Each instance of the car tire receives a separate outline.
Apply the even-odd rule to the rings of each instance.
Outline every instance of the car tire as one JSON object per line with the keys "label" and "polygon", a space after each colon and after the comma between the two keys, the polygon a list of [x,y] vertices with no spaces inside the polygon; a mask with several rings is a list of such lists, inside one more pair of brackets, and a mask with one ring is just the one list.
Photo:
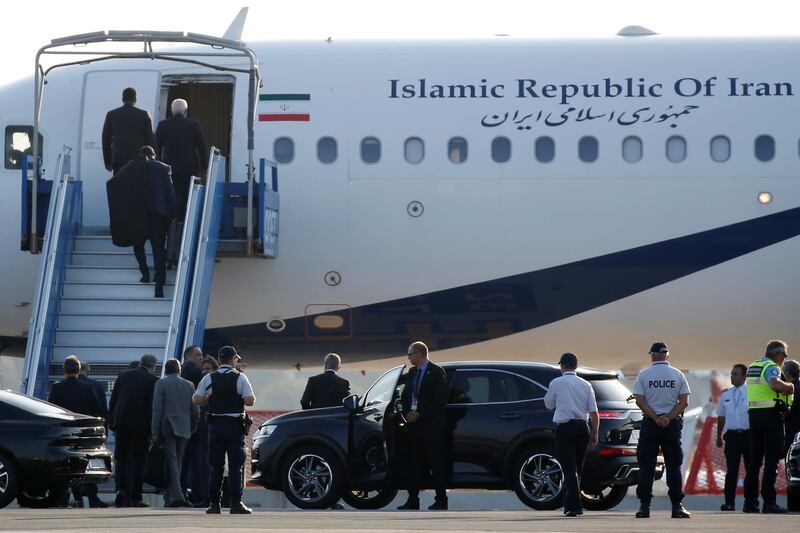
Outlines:
{"label": "car tire", "polygon": [[19,480],[16,466],[9,456],[0,453],[0,508],[4,508],[16,498],[19,488]]}
{"label": "car tire", "polygon": [[20,507],[24,507],[38,509],[48,508],[60,505],[64,500],[69,487],[65,485],[58,485],[47,489],[44,493],[29,493],[25,491],[20,491],[17,496],[17,501]]}
{"label": "car tire", "polygon": [[787,485],[787,507],[790,512],[800,512],[800,485]]}
{"label": "car tire", "polygon": [[592,490],[581,490],[581,501],[584,509],[591,511],[602,511],[612,509],[622,502],[628,491],[628,485],[615,485],[602,487]]}
{"label": "car tire", "polygon": [[345,491],[342,495],[342,500],[353,508],[364,510],[375,510],[380,509],[390,504],[395,498],[398,492],[398,488],[386,488],[374,491],[358,491],[360,490]]}
{"label": "car tire", "polygon": [[292,504],[302,509],[324,509],[328,508],[340,499],[345,485],[344,470],[335,454],[329,449],[323,446],[310,445],[299,448],[288,453],[282,462],[281,473],[281,484],[283,492]]}
{"label": "car tire", "polygon": [[563,488],[563,471],[551,448],[544,449],[532,449],[520,455],[517,460],[511,474],[513,487],[519,499],[527,506],[536,510],[554,510],[563,506],[564,493]]}

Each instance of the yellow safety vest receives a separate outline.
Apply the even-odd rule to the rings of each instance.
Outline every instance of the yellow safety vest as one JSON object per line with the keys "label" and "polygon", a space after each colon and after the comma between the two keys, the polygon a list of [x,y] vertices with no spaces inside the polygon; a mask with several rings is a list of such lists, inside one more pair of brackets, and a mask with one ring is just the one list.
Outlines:
{"label": "yellow safety vest", "polygon": [[793,395],[780,394],[773,391],[768,382],[764,377],[766,370],[773,366],[778,366],[775,362],[766,357],[762,357],[751,364],[747,371],[746,377],[748,406],[749,409],[762,409],[773,408],[776,406],[775,399],[781,399],[790,406],[793,400]]}

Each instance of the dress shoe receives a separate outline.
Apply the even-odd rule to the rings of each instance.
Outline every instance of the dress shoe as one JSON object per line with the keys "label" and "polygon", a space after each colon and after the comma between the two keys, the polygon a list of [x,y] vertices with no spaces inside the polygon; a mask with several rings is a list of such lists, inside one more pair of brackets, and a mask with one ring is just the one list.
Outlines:
{"label": "dress shoe", "polygon": [[166,507],[171,508],[192,508],[192,504],[185,500],[176,500],[166,505]]}
{"label": "dress shoe", "polygon": [[583,513],[579,511],[572,510],[565,513],[563,514],[567,517],[576,517],[582,515]]}
{"label": "dress shoe", "polygon": [[90,500],[89,503],[89,507],[92,508],[105,508],[109,507],[109,505],[103,501],[99,499],[94,499],[96,500]]}
{"label": "dress shoe", "polygon": [[439,500],[441,501],[436,501],[431,505],[428,508],[428,510],[437,511],[444,511],[448,510],[448,504],[447,500]]}
{"label": "dress shoe", "polygon": [[673,504],[671,518],[691,518],[691,514],[684,508],[682,504],[678,504],[674,505]]}
{"label": "dress shoe", "polygon": [[77,500],[73,502],[72,507],[75,508],[83,508],[84,506],[82,499],[81,500]]}
{"label": "dress shoe", "polygon": [[142,274],[139,281],[142,283],[148,283],[150,282],[150,278],[149,271],[147,272]]}
{"label": "dress shoe", "polygon": [[788,513],[788,509],[785,508],[777,504],[767,504],[765,503],[762,508],[761,513],[764,514],[784,514]]}
{"label": "dress shoe", "polygon": [[397,510],[419,510],[420,506],[419,501],[417,500],[408,500],[406,503],[398,507]]}
{"label": "dress shoe", "polygon": [[221,509],[219,504],[212,504],[206,509],[205,513],[208,514],[221,514]]}
{"label": "dress shoe", "polygon": [[241,503],[236,504],[232,504],[230,510],[230,514],[252,514],[252,509]]}
{"label": "dress shoe", "polygon": [[164,293],[163,284],[156,284],[154,297],[157,298],[162,298],[164,297]]}
{"label": "dress shoe", "polygon": [[150,505],[142,500],[137,500],[139,501],[135,501],[130,504],[130,507],[139,508],[146,508],[150,507]]}
{"label": "dress shoe", "polygon": [[345,507],[341,504],[337,502],[337,503],[332,504],[330,507],[331,510],[343,510],[344,508]]}
{"label": "dress shoe", "polygon": [[749,504],[745,503],[742,510],[745,513],[759,513],[760,511],[759,506],[756,504]]}
{"label": "dress shoe", "polygon": [[732,504],[726,504],[728,503],[721,505],[720,510],[726,512],[735,511],[735,506]]}
{"label": "dress shoe", "polygon": [[639,510],[635,513],[635,518],[650,518],[650,505],[648,504],[641,504]]}

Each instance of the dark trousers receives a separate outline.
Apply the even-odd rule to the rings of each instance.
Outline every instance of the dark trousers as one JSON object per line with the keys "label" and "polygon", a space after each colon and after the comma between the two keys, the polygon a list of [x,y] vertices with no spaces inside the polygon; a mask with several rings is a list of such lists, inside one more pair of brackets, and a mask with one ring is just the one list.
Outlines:
{"label": "dark trousers", "polygon": [[747,474],[745,480],[744,493],[746,505],[758,505],[758,489],[759,473],[763,462],[764,467],[761,485],[761,496],[765,504],[776,504],[776,491],[775,486],[778,463],[781,458],[784,442],[784,425],[777,410],[773,408],[766,409],[753,409],[749,410],[750,432],[750,453]]}
{"label": "dark trousers", "polygon": [[[151,215],[150,220],[150,236],[149,240],[154,261],[155,273],[154,282],[163,286],[166,280],[166,252],[165,248],[166,240],[166,234],[169,226],[169,222],[165,217],[158,215]],[[143,243],[134,246],[134,253],[138,263],[139,268],[143,275],[148,272],[146,258]]]}
{"label": "dark trousers", "polygon": [[121,428],[115,429],[116,437],[115,452],[116,472],[119,482],[119,488],[123,495],[123,505],[142,500],[143,485],[143,474],[148,447],[148,434],[135,431],[131,431]]}
{"label": "dark trousers", "polygon": [[419,490],[424,488],[430,478],[431,485],[435,490],[437,502],[447,502],[447,490],[448,470],[444,446],[444,430],[437,427],[416,423],[409,425],[411,445],[411,479],[408,495],[410,501],[419,501]]}
{"label": "dark trousers", "polygon": [[208,462],[210,469],[208,484],[209,499],[212,504],[220,502],[224,471],[225,457],[227,453],[228,465],[229,490],[232,507],[240,503],[243,491],[245,455],[245,437],[241,420],[233,417],[214,416],[209,425],[209,435]]}
{"label": "dark trousers", "polygon": [[208,503],[208,490],[209,478],[208,455],[208,428],[203,428],[204,432],[199,429],[193,435],[189,442],[185,455],[182,474],[182,486],[185,493],[187,488],[191,490],[191,495],[192,503]]}
{"label": "dark trousers", "polygon": [[642,422],[639,442],[637,448],[637,459],[639,463],[640,471],[636,494],[642,504],[650,505],[652,497],[652,488],[659,449],[663,452],[666,471],[666,480],[668,487],[668,494],[673,505],[681,503],[683,499],[681,466],[683,461],[683,454],[681,444],[682,420],[681,416],[672,420],[666,428],[660,428],[650,417],[645,417]]}
{"label": "dark trousers", "polygon": [[95,503],[99,500],[97,483],[84,483],[77,485],[72,485],[71,490],[73,497],[76,502],[82,501],[82,497],[87,497],[90,504]]}
{"label": "dark trousers", "polygon": [[564,512],[583,510],[580,498],[580,480],[590,436],[588,422],[581,420],[572,420],[557,425],[555,437],[556,441],[556,456],[561,465],[564,478]]}
{"label": "dark trousers", "polygon": [[175,193],[177,208],[177,220],[184,222],[189,193],[189,185],[191,177],[190,175],[180,175],[172,174],[172,180]]}
{"label": "dark trousers", "polygon": [[724,490],[725,496],[725,503],[732,506],[734,505],[740,465],[743,462],[747,471],[750,449],[750,438],[749,431],[745,430],[740,431],[730,430],[725,432],[723,438],[725,442],[724,452],[726,460],[726,465],[725,486]]}

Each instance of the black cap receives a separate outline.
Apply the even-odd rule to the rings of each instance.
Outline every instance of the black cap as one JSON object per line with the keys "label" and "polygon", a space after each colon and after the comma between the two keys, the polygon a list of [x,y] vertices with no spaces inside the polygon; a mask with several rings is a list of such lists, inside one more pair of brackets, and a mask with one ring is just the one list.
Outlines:
{"label": "black cap", "polygon": [[576,355],[572,353],[565,353],[561,356],[558,364],[564,366],[568,368],[576,368],[578,364],[578,360]]}
{"label": "black cap", "polygon": [[226,359],[234,357],[234,356],[240,360],[243,358],[238,354],[233,346],[222,346],[218,351],[218,358],[226,358]]}
{"label": "black cap", "polygon": [[669,352],[667,345],[663,342],[655,342],[651,347],[649,353],[652,354],[654,353],[659,354],[668,354]]}

